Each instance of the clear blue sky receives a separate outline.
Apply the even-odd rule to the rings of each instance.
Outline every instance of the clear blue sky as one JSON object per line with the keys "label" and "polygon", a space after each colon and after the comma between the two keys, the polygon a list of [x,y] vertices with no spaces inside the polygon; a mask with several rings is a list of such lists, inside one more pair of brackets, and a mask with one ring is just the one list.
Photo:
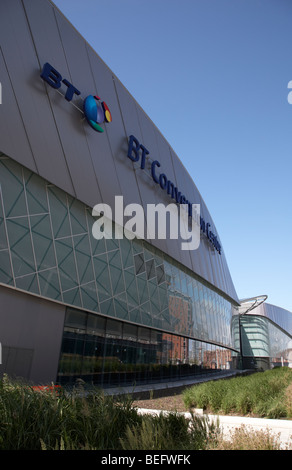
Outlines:
{"label": "clear blue sky", "polygon": [[292,0],[55,0],[54,2],[118,77],[160,130],[188,170],[207,204],[222,242],[235,287],[240,299],[266,293],[270,302],[292,311],[292,162],[292,105],[288,103],[288,83],[292,78]]}

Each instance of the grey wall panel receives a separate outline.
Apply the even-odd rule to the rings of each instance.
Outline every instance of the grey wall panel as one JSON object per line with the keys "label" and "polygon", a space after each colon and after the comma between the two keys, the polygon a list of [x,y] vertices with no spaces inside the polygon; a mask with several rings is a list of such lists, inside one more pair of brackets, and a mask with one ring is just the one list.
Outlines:
{"label": "grey wall panel", "polygon": [[[106,177],[107,181],[113,181],[114,185],[110,184],[115,195],[123,195],[124,199],[124,205],[140,202],[140,196],[138,186],[135,175],[126,164],[125,160],[128,146],[128,137],[126,133],[120,109],[120,106],[116,92],[114,77],[112,73],[97,56],[89,46],[88,51],[95,82],[99,95],[109,106],[112,116],[112,122],[105,125],[105,131],[108,139],[110,150],[110,155],[106,158],[112,161],[106,164],[111,165],[111,173]],[[99,163],[102,167],[104,162]]]}
{"label": "grey wall panel", "polygon": [[[72,183],[67,170],[63,151],[51,108],[45,92],[44,84],[40,77],[40,66],[38,61],[22,3],[17,0],[3,0],[0,5],[1,17],[6,19],[1,22],[0,34],[1,42],[6,63],[12,83],[19,110],[34,158],[36,162],[36,169],[23,159],[22,163],[57,185],[63,185],[64,189],[72,194],[73,190]],[[16,145],[18,142],[21,151],[21,143],[16,138]],[[14,125],[12,119],[10,126]]]}
{"label": "grey wall panel", "polygon": [[0,49],[0,63],[2,92],[2,103],[0,106],[0,126],[1,130],[0,145],[0,152],[4,152],[12,158],[26,166],[32,170],[37,171],[35,163],[29,142],[19,110],[15,96],[6,66],[4,58]]}
{"label": "grey wall panel", "polygon": [[[147,222],[146,218],[147,212],[147,203],[156,203],[156,199],[154,193],[149,190],[149,183],[152,187],[152,183],[146,170],[141,169],[141,162],[133,162],[127,157],[128,141],[130,135],[134,135],[142,145],[143,138],[140,125],[138,119],[137,109],[135,100],[131,96],[119,80],[115,78],[115,87],[120,109],[121,110],[127,145],[124,147],[124,152],[120,154],[119,163],[119,168],[122,174],[127,175],[125,182],[133,184],[135,189],[136,189],[137,199],[133,198],[136,194],[132,193],[130,203],[139,203],[143,208],[144,212],[145,230],[147,230]],[[152,244],[152,239],[148,241]]]}
{"label": "grey wall panel", "polygon": [[[188,180],[186,176],[186,171],[183,165],[174,152],[172,150],[171,154],[178,188],[182,191],[186,198],[195,204],[200,204],[200,208],[202,211],[202,201],[198,192],[196,191],[192,191],[188,184]],[[208,268],[208,256],[201,239],[200,245],[197,251],[202,260],[200,264],[200,275],[206,279],[210,279],[210,282],[213,282],[213,278],[210,275]],[[191,267],[194,269],[194,264],[191,260]],[[193,258],[193,251],[191,254],[191,259]],[[198,267],[196,264],[196,270]]]}
{"label": "grey wall panel", "polygon": [[[0,322],[1,326],[0,341],[4,350],[8,345],[11,349],[12,357],[14,364],[14,371],[22,368],[21,359],[22,351],[31,353],[29,367],[26,367],[27,374],[25,378],[37,384],[49,384],[56,381],[59,357],[62,339],[65,313],[65,307],[36,297],[1,286],[0,287]],[[3,365],[0,365],[0,374],[6,373],[5,365],[9,364],[9,356],[3,359]],[[10,354],[7,350],[5,354]]]}
{"label": "grey wall panel", "polygon": [[115,86],[122,114],[126,135],[128,136],[132,134],[142,143],[143,138],[140,125],[138,118],[137,107],[135,101],[128,91],[119,80],[115,76]]}
{"label": "grey wall panel", "polygon": [[[119,176],[113,154],[116,150],[117,141],[122,145],[122,149],[126,147],[126,138],[121,120],[120,112],[114,87],[112,73],[105,65],[92,49],[89,45],[86,45],[94,83],[97,93],[108,105],[112,115],[112,122],[104,125],[105,131],[103,135],[97,135],[89,127],[87,133],[94,155],[93,161],[98,178],[102,196],[102,201],[114,207],[114,200],[116,195],[122,195],[121,180]],[[116,128],[119,133],[113,138],[113,142],[109,141]]]}
{"label": "grey wall panel", "polygon": [[[160,160],[162,171],[173,181],[189,200],[194,197],[193,203],[200,203],[203,216],[207,222],[213,223],[202,197],[178,157],[153,123],[113,73],[49,0],[3,0],[0,5],[0,21],[4,23],[4,12],[11,25],[11,33],[7,25],[3,26],[1,38],[3,75],[2,85],[6,87],[9,100],[7,108],[1,105],[0,121],[7,133],[2,139],[0,149],[16,160],[91,207],[102,201],[113,206],[115,195],[123,195],[125,205],[133,202],[142,204],[146,213],[146,204],[170,203],[171,199],[153,180],[149,171],[149,159],[147,171],[141,169],[139,164],[134,164],[127,158],[128,138],[132,133],[150,152],[150,159]],[[193,270],[199,275],[237,301],[236,294],[224,255],[220,255],[211,248],[208,240],[202,239],[199,249],[194,252],[185,252],[180,249],[180,240],[157,240],[149,240],[152,244]],[[104,133],[98,133],[89,127],[82,112],[82,99],[87,95],[96,93],[108,104],[114,121],[104,125]],[[39,76],[40,69],[46,61],[50,63],[81,92],[82,96],[69,103],[64,98],[65,88],[62,94],[43,82]],[[7,113],[7,123],[1,111]],[[4,73],[6,64],[8,73]],[[17,122],[17,139],[15,133]],[[22,96],[23,89],[26,96]]]}
{"label": "grey wall panel", "polygon": [[[139,105],[136,102],[136,112],[142,135],[140,143],[144,145],[149,152],[146,169],[142,171],[139,167],[136,169],[136,173],[140,186],[140,188],[143,183],[142,198],[145,212],[147,209],[147,204],[155,204],[157,205],[162,203],[166,206],[173,202],[169,197],[153,180],[150,172],[150,168],[153,161],[157,160],[162,164],[161,168],[166,168],[169,163],[169,147],[168,145],[152,122]],[[154,239],[156,240],[151,240],[152,244],[158,248],[169,253],[171,252],[174,259],[181,262],[181,250],[179,249],[177,241],[168,239],[164,240]],[[172,166],[169,170],[169,177],[173,178],[173,169]]]}
{"label": "grey wall panel", "polygon": [[[199,249],[192,251],[191,256],[191,268],[196,272],[200,273],[201,276],[206,278],[207,273],[206,266],[206,256],[209,256],[211,249],[209,243],[204,240],[201,236]],[[190,176],[185,170],[182,165],[181,169],[184,173],[183,178],[183,188],[185,195],[188,199],[188,200],[194,204],[200,204],[200,213],[204,212],[205,208],[204,202],[197,188],[194,184]],[[174,166],[177,167],[178,163],[178,158],[172,149],[171,154]],[[220,259],[216,255],[215,258]],[[214,285],[220,285],[220,283]],[[211,251],[214,252],[214,250]]]}
{"label": "grey wall panel", "polygon": [[[127,135],[133,135],[139,140],[140,144],[145,145],[150,154],[147,160],[145,170],[141,169],[140,162],[134,163],[124,155],[124,164],[132,174],[135,174],[137,183],[139,187],[140,198],[140,202],[143,206],[145,217],[146,218],[148,204],[158,204],[162,202],[169,203],[168,198],[165,202],[164,197],[161,200],[161,195],[151,177],[150,172],[151,159],[157,159],[158,151],[158,147],[155,128],[151,129],[148,124],[148,119],[141,110],[134,99],[119,81],[115,79],[116,88],[120,106]],[[170,252],[175,259],[179,259],[180,255],[177,244],[170,240],[148,239],[149,242],[163,251]],[[147,144],[145,142],[146,138]],[[173,247],[171,251],[171,246]]]}
{"label": "grey wall panel", "polygon": [[[229,293],[231,297],[237,299],[236,291],[227,266],[223,248],[220,256],[212,246],[206,236],[202,234],[199,249],[191,253],[193,271],[197,272],[204,278],[221,290]],[[216,230],[216,228],[211,216],[201,195],[192,180],[189,174],[175,153],[172,151],[172,157],[178,184],[185,188],[185,193],[186,197],[190,197],[194,203],[199,203],[200,205],[201,214],[205,221],[211,224],[211,229],[217,236],[219,242],[221,243],[219,235]]]}
{"label": "grey wall panel", "polygon": [[248,312],[248,315],[256,315],[263,316],[268,318],[276,324],[278,325],[286,332],[292,337],[292,312],[282,308],[275,305],[264,302],[254,308]]}
{"label": "grey wall panel", "polygon": [[[84,185],[82,193],[91,191],[88,185],[92,185],[91,192],[92,190],[91,205],[93,205],[101,200],[101,192],[98,185],[99,175],[96,173],[93,161],[95,157],[95,151],[100,140],[105,140],[104,134],[99,134],[92,130],[88,125],[83,112],[83,106],[84,98],[91,94],[96,95],[96,89],[87,52],[86,44],[84,40],[63,16],[57,11],[55,11],[56,20],[69,71],[69,76],[65,77],[82,93],[75,101],[80,110],[78,126],[82,132],[80,136],[86,148],[81,157],[78,155],[76,160],[72,154],[67,157],[68,165],[74,175],[76,167],[79,174],[78,181],[79,185]],[[95,138],[95,146],[93,147],[90,141],[90,136],[94,134]],[[81,120],[83,125],[79,124]],[[69,112],[73,111],[68,109]]]}
{"label": "grey wall panel", "polygon": [[[82,125],[83,115],[71,102],[68,103],[60,93],[48,86],[47,85],[49,97],[65,154],[66,160],[74,187],[76,197],[85,203],[91,205],[93,201],[97,200],[99,195],[94,171],[86,140],[84,137],[84,130]],[[47,2],[40,2],[36,0],[25,0],[24,3],[29,23],[41,66],[45,63],[48,62],[61,73],[62,77],[70,80],[70,71],[68,67],[53,7]],[[44,16],[47,21],[39,22]],[[78,88],[78,84],[72,84]]]}

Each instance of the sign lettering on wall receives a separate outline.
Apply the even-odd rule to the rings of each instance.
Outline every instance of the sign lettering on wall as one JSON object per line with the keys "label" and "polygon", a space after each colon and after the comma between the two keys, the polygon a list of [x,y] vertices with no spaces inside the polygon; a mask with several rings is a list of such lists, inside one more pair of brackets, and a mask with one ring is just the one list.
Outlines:
{"label": "sign lettering on wall", "polygon": [[[173,199],[174,199],[177,204],[184,204],[188,206],[188,213],[189,217],[192,217],[192,204],[185,195],[165,173],[158,171],[162,164],[157,160],[153,160],[151,164],[150,171],[153,181]],[[127,155],[130,160],[137,163],[140,162],[140,167],[143,171],[146,166],[146,159],[150,152],[149,152],[145,146],[141,144],[135,136],[131,135],[129,139],[128,151]],[[212,246],[221,254],[221,246],[216,235],[211,229],[210,223],[206,223],[202,216],[200,216],[200,224],[201,230],[207,237]]]}
{"label": "sign lettering on wall", "polygon": [[[106,103],[97,95],[89,95],[84,99],[83,108],[84,114],[89,125],[96,131],[101,133],[105,131],[100,124],[105,122],[108,123],[112,121],[111,113]],[[49,63],[45,63],[41,73],[41,78],[54,89],[60,89],[63,84],[66,88],[65,99],[69,102],[73,100],[74,95],[78,96],[82,94],[72,83],[62,77],[62,75],[51,65]]]}

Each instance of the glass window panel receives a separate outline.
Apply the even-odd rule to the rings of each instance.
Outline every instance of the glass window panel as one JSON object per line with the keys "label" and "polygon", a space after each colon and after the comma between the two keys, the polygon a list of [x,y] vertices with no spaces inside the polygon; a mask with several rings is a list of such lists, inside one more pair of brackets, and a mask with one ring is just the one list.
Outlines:
{"label": "glass window panel", "polygon": [[168,293],[166,285],[159,285],[158,290],[159,297],[160,301],[161,310],[168,308],[169,302],[168,297]]}
{"label": "glass window panel", "polygon": [[147,279],[153,279],[155,277],[156,273],[155,268],[155,264],[154,259],[149,259],[151,260],[146,261],[146,267]]}
{"label": "glass window panel", "polygon": [[156,269],[157,283],[159,285],[165,282],[165,277],[164,266],[162,265],[158,266],[156,266]]}
{"label": "glass window panel", "polygon": [[142,274],[136,278],[138,291],[139,301],[140,304],[142,304],[149,300],[148,284],[147,283],[146,277],[146,273],[144,273]]}
{"label": "glass window panel", "polygon": [[38,274],[41,293],[44,297],[48,297],[57,300],[61,300],[61,295],[59,279],[58,273],[56,268],[48,270],[39,272]]}
{"label": "glass window panel", "polygon": [[113,237],[109,239],[105,239],[106,247],[107,251],[111,251],[119,249],[119,240],[114,237],[114,226],[113,229]]}
{"label": "glass window panel", "polygon": [[86,219],[85,208],[84,204],[83,204],[76,199],[70,197],[69,202],[69,209],[70,217],[72,232],[73,235],[81,234],[87,232],[87,224]]}
{"label": "glass window panel", "polygon": [[2,207],[1,190],[1,182],[0,185],[0,250],[3,249],[7,249],[8,247],[6,232],[5,222],[4,220]]}
{"label": "glass window panel", "polygon": [[38,294],[40,293],[39,290],[37,278],[37,274],[31,274],[33,275],[28,275],[20,278],[16,278],[15,281],[16,287],[23,290]]}
{"label": "glass window panel", "polygon": [[37,175],[27,170],[24,171],[26,193],[28,208],[29,215],[36,214],[48,213],[48,207],[46,187],[47,183],[46,181]]}
{"label": "glass window panel", "polygon": [[153,252],[147,249],[146,246],[148,245],[144,245],[144,255],[146,262],[147,260],[151,260],[153,259],[154,261],[154,256]]}
{"label": "glass window panel", "polygon": [[76,268],[75,259],[73,249],[72,237],[55,241],[56,250],[59,270],[60,274],[62,290],[65,291],[78,285],[77,275]]}
{"label": "glass window panel", "polygon": [[87,317],[86,313],[81,311],[69,308],[67,308],[66,312],[65,323],[65,327],[68,327],[79,330],[86,330],[87,318]]}
{"label": "glass window panel", "polygon": [[181,292],[181,284],[180,273],[179,269],[175,266],[173,266],[174,283],[174,287],[177,292]]}
{"label": "glass window panel", "polygon": [[89,244],[89,239],[87,234],[83,235],[73,237],[73,241],[76,260],[78,273],[79,283],[81,284],[85,284],[89,282],[94,280],[92,261]]}
{"label": "glass window panel", "polygon": [[151,341],[151,330],[146,328],[140,327],[138,329],[138,339],[140,343],[142,343],[149,344]]}
{"label": "glass window panel", "polygon": [[134,273],[134,269],[130,267],[130,269],[124,271],[125,282],[127,294],[128,301],[130,308],[139,305],[138,291],[137,290],[136,277]]}
{"label": "glass window panel", "polygon": [[30,221],[32,233],[33,244],[36,260],[37,270],[42,270],[50,268],[56,266],[56,261],[52,237],[51,227],[49,215],[36,215],[30,217]]}
{"label": "glass window panel", "polygon": [[135,308],[129,311],[129,321],[131,321],[135,323],[140,323],[141,325],[141,313],[139,308]]}
{"label": "glass window panel", "polygon": [[80,287],[80,289],[82,301],[83,308],[96,311],[98,310],[98,302],[95,282],[91,282],[89,283],[84,285]]}
{"label": "glass window panel", "polygon": [[141,253],[143,250],[143,242],[140,240],[136,238],[134,240],[133,238],[132,245],[133,252],[134,254],[138,253]]}
{"label": "glass window panel", "polygon": [[134,257],[135,271],[136,275],[140,274],[144,272],[146,268],[145,267],[144,254],[142,253],[138,254],[137,253]]}
{"label": "glass window panel", "polygon": [[61,190],[53,186],[49,186],[48,189],[50,208],[54,237],[57,238],[67,237],[71,235],[69,216],[67,204],[67,197],[65,193]]}
{"label": "glass window panel", "polygon": [[106,337],[111,338],[117,338],[121,339],[122,337],[122,324],[121,322],[110,319],[107,319],[106,328]]}
{"label": "glass window panel", "polygon": [[106,252],[105,239],[103,238],[99,240],[98,240],[93,237],[92,230],[93,225],[96,220],[92,215],[92,210],[88,208],[87,208],[85,212],[86,212],[87,223],[88,229],[87,229],[89,234],[90,242],[92,253],[93,256],[105,253]]}
{"label": "glass window panel", "polygon": [[122,237],[124,238],[120,240],[120,248],[121,252],[122,262],[124,269],[133,266],[134,261],[133,260],[132,245],[130,241],[125,237]]}
{"label": "glass window panel", "polygon": [[106,319],[100,316],[96,315],[89,314],[88,316],[87,323],[87,330],[88,334],[93,335],[101,336],[101,337],[105,336],[106,320]]}
{"label": "glass window panel", "polygon": [[160,311],[160,304],[159,300],[158,289],[156,285],[151,282],[149,282],[148,284],[150,303],[151,301],[151,306],[152,312],[154,316],[158,315]]}
{"label": "glass window panel", "polygon": [[137,340],[138,331],[138,327],[134,325],[128,324],[125,323],[123,329],[123,339],[128,341],[132,341],[136,342]]}
{"label": "glass window panel", "polygon": [[109,269],[112,287],[112,288],[114,295],[123,292],[125,289],[123,274],[120,253],[119,251],[116,251],[108,253]]}
{"label": "glass window panel", "polygon": [[116,316],[121,319],[128,319],[128,312],[127,301],[125,293],[124,293],[117,295],[114,299],[114,301]]}
{"label": "glass window panel", "polygon": [[13,270],[16,277],[22,276],[36,271],[33,254],[31,240],[29,225],[27,217],[22,217],[20,218],[7,220],[7,226],[10,249],[12,257]]}
{"label": "glass window panel", "polygon": [[0,253],[0,282],[11,285],[13,284],[13,280],[11,268],[10,258],[8,250],[1,250]]}
{"label": "glass window panel", "polygon": [[115,312],[114,308],[113,299],[109,299],[109,300],[104,301],[100,303],[100,310],[102,314],[109,316],[115,316]]}
{"label": "glass window panel", "polygon": [[0,161],[0,175],[1,187],[5,212],[6,217],[14,217],[27,215],[27,210],[24,190],[22,170],[21,166],[17,163],[9,159],[5,159]]}
{"label": "glass window panel", "polygon": [[63,292],[63,298],[65,303],[73,305],[80,307],[82,306],[81,301],[80,291],[79,288],[76,288]]}
{"label": "glass window panel", "polygon": [[141,316],[142,324],[148,326],[152,326],[152,317],[151,313],[150,302],[146,302],[146,303],[142,305],[140,309],[141,313]]}
{"label": "glass window panel", "polygon": [[187,277],[185,273],[181,272],[180,274],[181,286],[181,292],[185,295],[187,296],[188,295],[187,282]]}
{"label": "glass window panel", "polygon": [[112,296],[110,280],[109,272],[107,255],[105,254],[93,258],[96,284],[97,284],[98,294],[100,302]]}

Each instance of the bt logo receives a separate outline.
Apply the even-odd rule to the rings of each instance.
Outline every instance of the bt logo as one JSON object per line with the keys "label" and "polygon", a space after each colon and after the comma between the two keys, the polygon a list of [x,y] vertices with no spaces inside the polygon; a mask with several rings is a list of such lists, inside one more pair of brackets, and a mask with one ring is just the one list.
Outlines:
{"label": "bt logo", "polygon": [[[103,132],[105,130],[99,125],[105,122],[111,122],[112,118],[111,113],[106,103],[103,101],[99,104],[100,98],[97,96],[90,95],[85,98],[83,106],[83,111],[89,125],[95,130],[99,132]],[[66,79],[64,79],[58,71],[48,63],[45,63],[40,77],[54,89],[59,89],[63,83],[67,88],[65,96],[65,99],[70,102],[73,98],[74,94],[78,96],[82,93],[76,88]]]}
{"label": "bt logo", "polygon": [[89,95],[84,101],[84,113],[90,126],[94,129],[99,132],[103,132],[103,128],[99,125],[103,122],[111,122],[112,120],[111,114],[109,109],[104,100],[101,105],[97,102],[101,99],[97,96]]}

